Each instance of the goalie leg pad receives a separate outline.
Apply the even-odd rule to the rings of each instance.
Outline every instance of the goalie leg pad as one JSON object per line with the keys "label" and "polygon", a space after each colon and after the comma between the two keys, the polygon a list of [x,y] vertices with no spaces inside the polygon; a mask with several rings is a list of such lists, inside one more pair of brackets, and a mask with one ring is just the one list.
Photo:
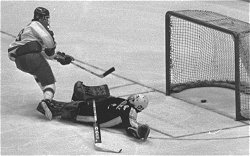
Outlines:
{"label": "goalie leg pad", "polygon": [[77,81],[74,86],[74,91],[72,96],[72,100],[75,101],[85,101],[85,102],[89,100],[90,99],[96,99],[106,98],[110,96],[110,94],[108,86],[105,84],[106,85],[94,86],[87,86],[82,83],[84,82],[78,81]]}
{"label": "goalie leg pad", "polygon": [[61,117],[62,119],[73,120],[75,119],[78,113],[79,105],[80,105],[80,101],[74,101],[67,103],[61,110]]}

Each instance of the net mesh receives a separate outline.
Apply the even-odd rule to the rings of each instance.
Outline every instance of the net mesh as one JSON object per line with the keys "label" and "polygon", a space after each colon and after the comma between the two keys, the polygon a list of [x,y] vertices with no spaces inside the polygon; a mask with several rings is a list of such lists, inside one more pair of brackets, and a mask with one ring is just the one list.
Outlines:
{"label": "net mesh", "polygon": [[[210,87],[208,86],[224,87],[232,89],[235,89],[235,42],[234,37],[230,34],[223,32],[201,25],[173,16],[171,16],[170,21],[170,68],[171,80],[170,92],[179,92],[185,89],[199,87]],[[240,34],[239,43],[239,50],[240,54],[239,65],[239,74],[240,84],[239,88],[240,92],[240,100],[241,110],[249,110],[250,102],[250,87],[249,44],[249,33]],[[202,19],[202,15],[200,13],[198,18]],[[211,17],[215,18],[216,14]]]}

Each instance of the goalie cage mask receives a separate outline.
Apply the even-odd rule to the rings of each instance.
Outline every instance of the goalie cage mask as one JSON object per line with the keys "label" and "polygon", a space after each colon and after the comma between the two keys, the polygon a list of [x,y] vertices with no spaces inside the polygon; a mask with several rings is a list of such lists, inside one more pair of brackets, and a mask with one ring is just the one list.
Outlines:
{"label": "goalie cage mask", "polygon": [[127,99],[129,103],[133,105],[136,110],[140,112],[141,111],[146,108],[147,108],[149,101],[147,97],[145,95],[141,94],[136,94],[129,96]]}

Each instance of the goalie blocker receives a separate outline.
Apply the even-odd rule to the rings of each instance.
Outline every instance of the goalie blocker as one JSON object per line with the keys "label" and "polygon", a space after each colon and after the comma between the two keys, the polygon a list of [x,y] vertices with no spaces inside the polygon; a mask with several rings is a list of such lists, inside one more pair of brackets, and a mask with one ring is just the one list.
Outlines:
{"label": "goalie blocker", "polygon": [[60,107],[49,107],[52,111],[53,116],[61,116],[61,119],[70,120],[74,122],[82,123],[86,123],[93,124],[94,120],[93,107],[91,100],[95,98],[97,117],[97,121],[101,127],[120,127],[124,128],[129,136],[133,136],[137,139],[146,140],[150,132],[149,126],[145,124],[141,124],[137,122],[137,116],[141,111],[147,107],[148,101],[147,97],[141,94],[132,95],[125,99],[111,96],[107,85],[95,86],[88,86],[84,85],[81,81],[75,83],[71,102],[65,103]]}

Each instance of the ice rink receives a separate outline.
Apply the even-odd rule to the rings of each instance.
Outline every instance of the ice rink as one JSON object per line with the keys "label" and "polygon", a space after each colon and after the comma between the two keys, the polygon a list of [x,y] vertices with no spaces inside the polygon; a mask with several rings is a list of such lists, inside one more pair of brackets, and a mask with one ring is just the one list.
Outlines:
{"label": "ice rink", "polygon": [[172,10],[184,10],[189,9],[214,11],[249,23],[249,3],[242,1],[214,1],[72,1],[1,1],[1,155],[101,155],[114,154],[96,151],[93,146],[94,139],[92,126],[77,124],[56,119],[49,121],[36,110],[37,105],[43,97],[41,91],[32,76],[18,70],[13,62],[8,59],[7,52],[8,46],[23,27],[28,24],[33,17],[33,12],[36,7],[41,6],[50,10],[51,16],[51,28],[54,32],[58,50],[66,53],[89,64],[87,68],[99,73],[114,66],[117,70],[112,74],[102,79],[72,65],[63,66],[55,61],[49,61],[57,81],[55,99],[70,102],[73,91],[73,86],[76,81],[82,81],[87,85],[98,85],[107,84],[113,96],[126,97],[132,94],[141,93],[147,95],[150,101],[148,108],[139,114],[138,122],[148,124],[151,128],[151,132],[147,141],[143,142],[127,136],[124,130],[120,129],[105,128],[101,130],[103,143],[114,148],[123,148],[122,155],[249,155],[249,121],[234,121],[235,113],[234,94],[233,90],[218,88],[202,88],[183,91],[180,96],[189,96],[198,101],[205,97],[209,102],[202,104],[198,102],[190,103],[165,95],[165,12]]}

